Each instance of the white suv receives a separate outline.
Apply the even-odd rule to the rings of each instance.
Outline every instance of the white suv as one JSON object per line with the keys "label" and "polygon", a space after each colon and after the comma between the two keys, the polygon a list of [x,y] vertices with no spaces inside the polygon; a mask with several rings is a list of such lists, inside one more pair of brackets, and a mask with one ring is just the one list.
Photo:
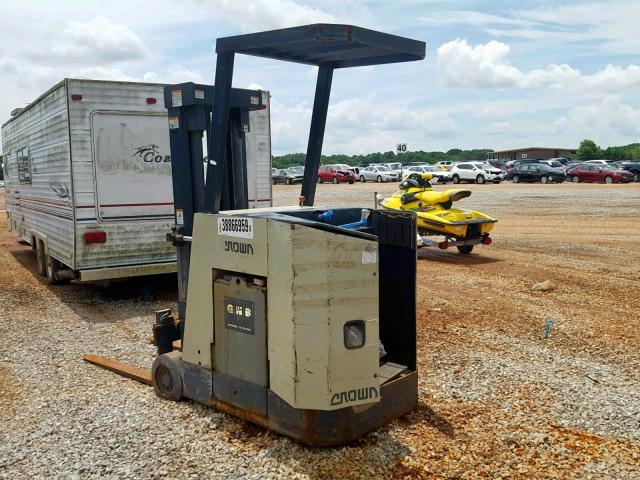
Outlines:
{"label": "white suv", "polygon": [[459,183],[464,181],[469,182],[474,182],[480,184],[487,182],[500,183],[504,178],[504,172],[498,168],[494,167],[487,163],[481,162],[462,162],[454,165],[450,173],[453,183]]}

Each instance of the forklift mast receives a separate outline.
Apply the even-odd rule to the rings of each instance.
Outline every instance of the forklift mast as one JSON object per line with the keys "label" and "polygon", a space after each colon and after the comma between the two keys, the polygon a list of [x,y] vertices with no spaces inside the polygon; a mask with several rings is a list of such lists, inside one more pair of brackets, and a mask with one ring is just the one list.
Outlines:
{"label": "forklift mast", "polygon": [[[205,160],[208,165],[214,162],[212,158],[204,155],[203,138],[210,139],[212,106],[215,88],[210,85],[204,85],[189,82],[164,87],[164,100],[168,113],[172,167],[175,224],[168,238],[177,248],[179,299],[178,317],[185,319],[185,304],[189,270],[193,217],[195,213],[211,211],[213,207],[205,199]],[[219,185],[218,209],[226,210],[245,209],[249,207],[246,166],[247,162],[243,137],[249,130],[249,111],[265,109],[268,103],[267,92],[232,88],[229,94],[229,112],[224,157],[220,162],[226,164],[226,174]],[[182,321],[181,332],[185,328]]]}

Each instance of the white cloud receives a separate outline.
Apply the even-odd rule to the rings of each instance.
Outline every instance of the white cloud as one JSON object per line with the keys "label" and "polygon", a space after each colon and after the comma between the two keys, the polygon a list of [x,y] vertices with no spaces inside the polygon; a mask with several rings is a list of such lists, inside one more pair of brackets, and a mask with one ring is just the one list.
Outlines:
{"label": "white cloud", "polygon": [[600,102],[576,106],[568,110],[566,115],[557,119],[554,126],[566,133],[579,132],[582,138],[594,138],[599,143],[611,144],[611,138],[636,137],[640,135],[640,110],[624,103],[619,95],[608,95],[602,98]]}
{"label": "white cloud", "polygon": [[[365,96],[351,97],[329,104],[323,153],[364,153],[393,150],[397,142],[408,142],[413,150],[421,148],[430,140],[454,137],[460,133],[460,128],[457,122],[442,109],[423,108],[380,101],[374,94]],[[306,151],[312,107],[305,103],[288,106],[282,104],[275,95],[271,103],[271,115],[274,154],[293,151],[302,152]]]}
{"label": "white cloud", "polygon": [[146,49],[141,39],[126,26],[112,23],[109,19],[99,16],[85,23],[71,22],[61,28],[61,32],[43,31],[51,40],[41,45],[34,46],[26,52],[31,59],[51,65],[62,61],[66,64],[99,65],[107,63],[136,60],[142,60],[146,55]]}
{"label": "white cloud", "polygon": [[590,42],[590,49],[610,52],[617,54],[636,54],[640,49],[640,38],[638,34],[638,16],[639,6],[637,0],[611,0],[606,2],[598,1],[557,3],[539,8],[522,8],[503,11],[498,14],[490,14],[478,11],[456,10],[437,11],[419,19],[429,26],[446,26],[462,24],[481,28],[492,37],[503,37],[542,41],[547,43],[554,42]]}
{"label": "white cloud", "polygon": [[432,26],[447,26],[460,24],[464,24],[476,26],[495,25],[505,25],[528,26],[532,25],[532,22],[518,18],[511,18],[477,11],[459,10],[449,10],[445,11],[436,11],[425,16],[420,17],[420,20],[427,25]]}
{"label": "white cloud", "polygon": [[549,86],[562,89],[575,90],[585,89],[603,91],[616,91],[627,88],[640,87],[640,66],[630,65],[625,68],[619,66],[609,65],[593,74],[582,74],[580,70],[565,64],[551,64],[543,69],[522,70],[512,65],[509,59],[510,48],[507,44],[494,40],[475,46],[469,45],[466,40],[456,39],[440,46],[437,51],[437,67],[440,78],[446,86],[462,88],[523,88]]}
{"label": "white cloud", "polygon": [[290,0],[257,0],[241,2],[234,0],[218,0],[211,5],[219,19],[239,26],[244,32],[251,32],[316,23],[331,23],[337,21],[334,17],[317,8]]}

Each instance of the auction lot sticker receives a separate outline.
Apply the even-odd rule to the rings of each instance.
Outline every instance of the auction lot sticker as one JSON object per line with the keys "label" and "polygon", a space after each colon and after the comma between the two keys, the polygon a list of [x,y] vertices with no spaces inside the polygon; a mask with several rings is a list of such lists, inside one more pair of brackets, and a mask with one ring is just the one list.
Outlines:
{"label": "auction lot sticker", "polygon": [[218,219],[218,235],[250,239],[253,239],[253,218],[235,217],[223,217]]}

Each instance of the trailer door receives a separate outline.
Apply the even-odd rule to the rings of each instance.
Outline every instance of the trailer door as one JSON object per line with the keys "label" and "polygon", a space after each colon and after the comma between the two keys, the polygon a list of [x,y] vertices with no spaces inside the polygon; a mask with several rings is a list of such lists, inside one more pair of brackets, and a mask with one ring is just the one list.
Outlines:
{"label": "trailer door", "polygon": [[149,219],[173,219],[173,199],[169,137],[166,114],[154,113],[97,111],[91,115],[91,129],[96,188],[96,201],[98,216],[101,221],[115,221]]}

